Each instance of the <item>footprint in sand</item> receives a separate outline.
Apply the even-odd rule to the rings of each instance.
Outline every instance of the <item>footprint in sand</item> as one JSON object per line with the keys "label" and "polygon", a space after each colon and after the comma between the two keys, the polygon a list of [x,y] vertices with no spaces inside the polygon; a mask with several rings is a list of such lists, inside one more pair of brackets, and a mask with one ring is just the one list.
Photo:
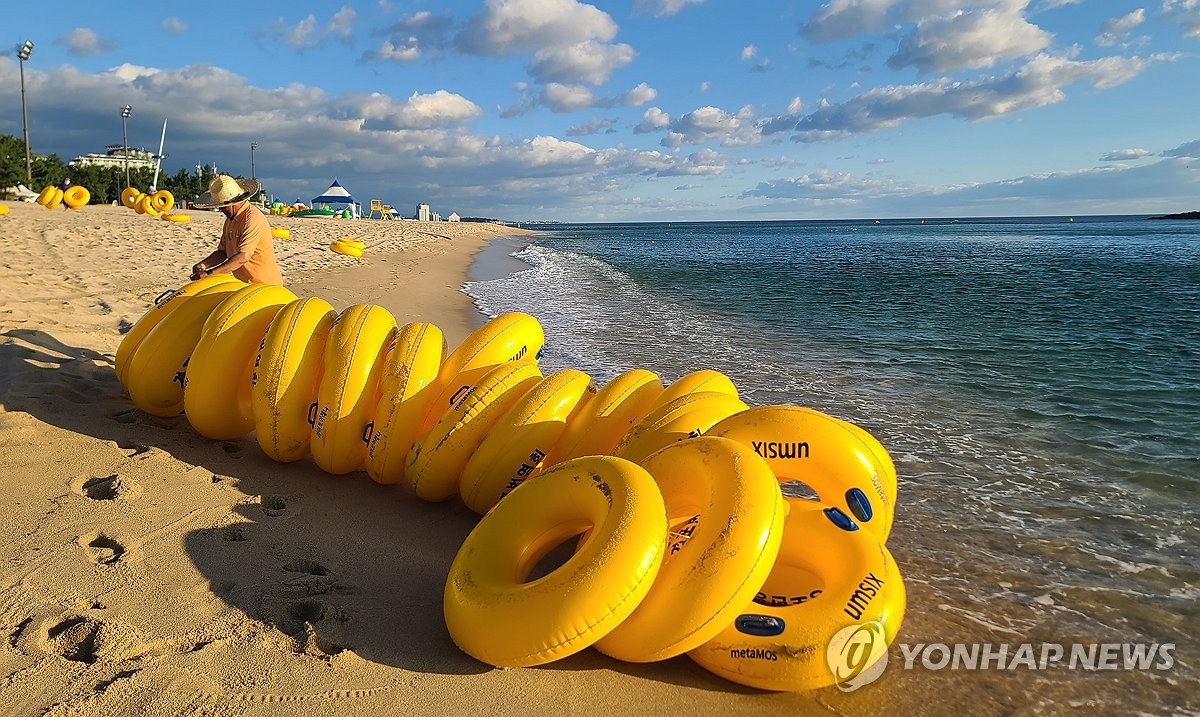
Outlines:
{"label": "footprint in sand", "polygon": [[90,664],[96,662],[96,640],[103,625],[100,621],[80,616],[72,616],[58,623],[48,629],[44,646],[46,651],[72,661]]}
{"label": "footprint in sand", "polygon": [[126,548],[118,541],[102,533],[93,532],[78,538],[76,542],[86,551],[91,561],[99,565],[113,565],[120,561],[126,554]]}
{"label": "footprint in sand", "polygon": [[307,594],[312,595],[324,594],[332,590],[339,580],[329,569],[314,561],[306,559],[297,559],[283,566],[283,570],[288,573],[283,579],[284,584],[304,587]]}
{"label": "footprint in sand", "polygon": [[143,489],[139,483],[118,473],[114,473],[106,476],[96,476],[84,474],[75,477],[71,482],[71,487],[74,492],[95,501],[134,501],[142,495]]}

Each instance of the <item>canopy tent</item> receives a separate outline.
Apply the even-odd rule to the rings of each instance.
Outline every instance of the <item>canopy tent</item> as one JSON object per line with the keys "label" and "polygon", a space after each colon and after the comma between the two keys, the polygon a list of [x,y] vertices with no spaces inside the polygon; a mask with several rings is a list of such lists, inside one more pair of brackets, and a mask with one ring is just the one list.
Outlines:
{"label": "canopy tent", "polygon": [[335,179],[325,192],[311,200],[310,206],[315,208],[323,204],[328,205],[347,205],[352,211],[355,218],[359,218],[361,214],[361,204]]}

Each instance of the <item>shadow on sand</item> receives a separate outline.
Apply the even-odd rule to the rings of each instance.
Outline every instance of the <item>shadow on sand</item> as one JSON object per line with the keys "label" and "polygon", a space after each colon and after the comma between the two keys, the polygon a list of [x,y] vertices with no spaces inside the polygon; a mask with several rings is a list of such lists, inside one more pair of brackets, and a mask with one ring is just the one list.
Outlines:
{"label": "shadow on sand", "polygon": [[[479,518],[458,500],[428,504],[398,486],[377,485],[362,470],[342,477],[325,474],[309,458],[290,465],[273,462],[262,453],[252,435],[231,441],[211,441],[196,434],[183,416],[162,419],[138,411],[115,376],[111,356],[64,344],[43,331],[15,329],[0,334],[0,374],[10,386],[4,409],[25,412],[48,424],[115,444],[133,454],[157,447],[182,462],[211,471],[214,492],[233,487],[238,497],[218,526],[187,532],[181,537],[188,557],[222,602],[279,631],[283,648],[323,658],[348,650],[369,661],[421,673],[460,675],[484,673],[492,669],[461,652],[450,639],[441,613],[444,584],[454,554]],[[539,669],[551,671],[611,671],[700,690],[731,693],[756,692],[714,677],[684,657],[648,665],[622,664],[591,649]]]}

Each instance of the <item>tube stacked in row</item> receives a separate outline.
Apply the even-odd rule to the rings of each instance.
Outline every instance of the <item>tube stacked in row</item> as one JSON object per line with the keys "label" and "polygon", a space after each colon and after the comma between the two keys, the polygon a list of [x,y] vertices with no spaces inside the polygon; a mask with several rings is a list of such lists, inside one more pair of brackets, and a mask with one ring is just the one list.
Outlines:
{"label": "tube stacked in row", "polygon": [[[116,353],[117,373],[138,408],[160,417],[185,413],[194,430],[211,439],[229,440],[254,432],[261,449],[275,461],[296,461],[309,455],[326,472],[342,475],[363,467],[379,483],[403,483],[425,501],[458,498],[483,517],[458,551],[446,583],[444,608],[449,632],[461,649],[485,663],[508,667],[543,664],[593,646],[615,659],[646,663],[685,654],[717,676],[764,689],[799,690],[850,681],[881,662],[903,619],[906,598],[902,578],[885,544],[894,518],[897,473],[884,447],[864,429],[798,405],[748,407],[726,375],[703,368],[666,386],[650,371],[633,368],[597,389],[588,375],[570,368],[544,376],[537,365],[546,339],[536,318],[516,311],[491,320],[450,352],[440,328],[422,321],[401,326],[380,306],[355,305],[339,313],[321,298],[298,298],[285,287],[244,284],[227,275],[212,275],[164,295],[129,331]],[[573,554],[551,570],[539,564],[557,546],[577,537]],[[817,494],[817,501],[783,496],[781,484],[803,482]]]}

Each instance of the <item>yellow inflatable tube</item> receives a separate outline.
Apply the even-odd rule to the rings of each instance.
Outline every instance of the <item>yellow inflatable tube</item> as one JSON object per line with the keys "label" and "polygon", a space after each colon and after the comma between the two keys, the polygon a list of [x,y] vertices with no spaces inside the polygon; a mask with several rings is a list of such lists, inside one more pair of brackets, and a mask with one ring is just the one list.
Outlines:
{"label": "yellow inflatable tube", "polygon": [[156,299],[154,305],[137,320],[121,341],[116,352],[114,364],[118,378],[123,385],[127,385],[126,374],[128,362],[133,353],[153,328],[164,318],[180,306],[190,297],[212,286],[224,283],[233,282],[242,283],[230,274],[213,274],[191,282],[178,289],[162,295]]}
{"label": "yellow inflatable tube", "polygon": [[339,241],[330,244],[329,249],[336,253],[353,257],[362,257],[363,248],[350,245]]}
{"label": "yellow inflatable tube", "polygon": [[231,293],[244,286],[241,282],[223,282],[208,287],[198,292],[177,308],[162,318],[137,346],[126,366],[126,385],[132,400],[141,410],[156,416],[168,417],[178,415],[184,408],[184,383],[188,361],[200,338],[205,322],[213,310]]}
{"label": "yellow inflatable tube", "polygon": [[590,387],[590,376],[574,369],[565,369],[543,379],[518,400],[495,424],[471,456],[463,470],[460,482],[460,493],[464,504],[482,515],[520,484],[537,473],[545,457],[562,435],[572,412]]}
{"label": "yellow inflatable tube", "polygon": [[656,373],[641,369],[632,369],[613,378],[588,401],[583,403],[571,417],[560,440],[547,456],[545,465],[549,466],[584,455],[610,455],[620,440],[645,413],[664,389]]}
{"label": "yellow inflatable tube", "polygon": [[88,204],[91,197],[89,190],[80,185],[73,185],[64,191],[62,201],[71,209],[78,209]]}
{"label": "yellow inflatable tube", "polygon": [[876,458],[874,449],[858,433],[843,422],[824,413],[797,406],[778,405],[752,408],[713,425],[706,433],[731,438],[749,446],[766,459],[780,483],[799,481],[811,487],[823,502],[841,509],[886,543],[893,521],[896,486],[883,484],[887,474]]}
{"label": "yellow inflatable tube", "polygon": [[407,455],[417,436],[426,405],[431,397],[439,368],[446,352],[446,341],[440,328],[430,323],[412,323],[400,328],[387,352],[384,375],[381,382],[381,396],[374,413],[374,428],[367,448],[366,466],[369,476],[378,483],[391,484],[403,480]]}
{"label": "yellow inflatable tube", "polygon": [[173,194],[169,191],[164,189],[157,191],[150,195],[149,204],[152,208],[160,214],[164,213],[173,207],[175,200]]}
{"label": "yellow inflatable tube", "polygon": [[519,312],[510,312],[493,318],[470,334],[445,360],[439,370],[437,385],[422,421],[422,433],[429,430],[455,403],[470,387],[492,368],[504,362],[515,361],[528,357],[539,359],[544,345],[544,331],[535,317]]}
{"label": "yellow inflatable tube", "polygon": [[535,362],[530,358],[498,365],[487,373],[460,398],[450,410],[446,412],[433,428],[413,445],[406,458],[405,479],[419,497],[431,501],[447,500],[459,492],[459,483],[464,467],[494,424],[523,395],[542,378]]}
{"label": "yellow inflatable tube", "polygon": [[172,214],[162,214],[161,219],[169,222],[180,223],[185,223],[191,220],[188,214],[178,213],[174,213]]}
{"label": "yellow inflatable tube", "polygon": [[372,413],[378,404],[380,380],[383,372],[388,342],[397,325],[393,316],[381,307],[373,305],[355,305],[346,309],[337,317],[326,344],[323,375],[319,386],[311,436],[310,450],[316,464],[328,473],[340,475],[357,469],[365,459]]}
{"label": "yellow inflatable tube", "polygon": [[[454,643],[477,660],[500,667],[519,667],[545,664],[581,651],[617,627],[647,595],[661,563],[666,535],[665,510],[661,494],[649,474],[636,465],[616,458],[595,456],[568,461],[523,484],[480,520],[458,551],[447,578],[443,604],[446,623]],[[590,535],[566,562],[549,574],[526,581],[541,559],[559,544],[586,531]]]}
{"label": "yellow inflatable tube", "polygon": [[284,239],[290,237],[290,231],[285,228],[272,228],[271,233],[274,238]]}
{"label": "yellow inflatable tube", "polygon": [[62,203],[64,191],[57,187],[53,187],[51,192],[47,199],[44,206],[48,209],[55,209]]}
{"label": "yellow inflatable tube", "polygon": [[0,216],[2,216],[8,214],[10,210],[8,206],[6,205],[0,204]]}
{"label": "yellow inflatable tube", "polygon": [[251,381],[252,410],[257,442],[266,455],[276,461],[287,462],[299,460],[308,454],[311,437],[311,426],[315,418],[316,399],[324,364],[325,347],[337,313],[328,302],[316,297],[294,300],[282,308],[272,320],[260,344]]}
{"label": "yellow inflatable tube", "polygon": [[253,430],[255,423],[252,405],[252,378],[256,353],[271,322],[282,306],[298,298],[283,286],[263,284],[251,284],[230,295],[212,313],[206,321],[200,338],[189,360],[184,391],[184,410],[189,422],[198,433],[213,440],[228,440],[240,437]]}
{"label": "yellow inflatable tube", "polygon": [[639,463],[652,453],[672,443],[701,435],[717,422],[747,409],[746,404],[736,397],[725,393],[701,391],[684,395],[650,410],[619,442],[613,451],[614,455]]}
{"label": "yellow inflatable tube", "polygon": [[126,187],[121,194],[121,203],[128,208],[133,209],[135,208],[139,197],[142,193],[136,187]]}
{"label": "yellow inflatable tube", "polygon": [[681,377],[666,387],[655,402],[650,406],[649,411],[654,410],[674,400],[693,393],[702,392],[718,392],[737,398],[739,394],[731,379],[717,371],[709,369],[701,369],[688,374]]}
{"label": "yellow inflatable tube", "polygon": [[666,556],[649,594],[628,618],[595,645],[598,650],[611,657],[629,662],[648,662],[668,659],[698,647],[721,632],[755,596],[773,567],[783,535],[785,507],[778,483],[766,463],[748,448],[730,439],[704,436],[671,445],[649,456],[643,464],[663,493],[671,531]]}
{"label": "yellow inflatable tube", "polygon": [[[808,500],[787,497],[790,511],[785,521],[783,541],[773,569],[756,597],[715,637],[687,654],[702,667],[728,680],[762,689],[781,691],[801,691],[829,686],[867,669],[883,655],[899,631],[905,612],[905,594],[902,578],[880,540],[867,530],[860,530],[852,518],[836,508]],[[836,637],[844,638],[856,633],[859,645],[831,645]]]}

